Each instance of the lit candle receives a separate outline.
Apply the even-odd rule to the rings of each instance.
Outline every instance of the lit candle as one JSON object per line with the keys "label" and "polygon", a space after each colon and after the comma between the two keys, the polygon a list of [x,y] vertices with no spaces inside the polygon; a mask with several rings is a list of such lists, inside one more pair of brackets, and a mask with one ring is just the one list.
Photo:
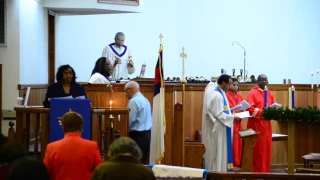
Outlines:
{"label": "lit candle", "polygon": [[319,86],[318,82],[319,70],[317,68],[317,88]]}
{"label": "lit candle", "polygon": [[113,101],[111,100],[109,101],[110,105],[110,107],[111,109],[113,105]]}
{"label": "lit candle", "polygon": [[267,86],[265,86],[264,91],[264,107],[268,107],[268,93]]}
{"label": "lit candle", "polygon": [[313,72],[311,72],[311,87],[313,90]]}
{"label": "lit candle", "polygon": [[295,108],[295,89],[293,85],[291,89],[292,91],[292,108]]}

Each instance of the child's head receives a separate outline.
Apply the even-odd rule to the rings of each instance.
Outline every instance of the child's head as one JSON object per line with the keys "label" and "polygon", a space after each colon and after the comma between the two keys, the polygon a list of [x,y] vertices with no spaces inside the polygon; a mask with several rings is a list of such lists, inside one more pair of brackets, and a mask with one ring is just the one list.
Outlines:
{"label": "child's head", "polygon": [[239,89],[238,84],[238,80],[236,78],[232,78],[233,83],[232,84],[230,87],[230,90],[233,92],[237,92]]}

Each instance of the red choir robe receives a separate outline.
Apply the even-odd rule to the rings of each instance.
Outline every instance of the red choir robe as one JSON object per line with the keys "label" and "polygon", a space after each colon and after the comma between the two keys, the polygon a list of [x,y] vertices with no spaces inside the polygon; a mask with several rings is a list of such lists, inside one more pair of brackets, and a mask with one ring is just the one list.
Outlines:
{"label": "red choir robe", "polygon": [[[264,120],[261,116],[264,106],[264,91],[258,86],[253,87],[248,93],[247,102],[252,105],[247,109],[252,117],[248,119],[247,128],[251,128],[256,131],[261,133],[258,135],[258,139],[254,149],[253,156],[253,172],[270,172],[271,159],[272,141],[272,128],[270,120]],[[275,100],[274,96],[271,91],[268,90],[268,107],[273,104]]]}
{"label": "red choir robe", "polygon": [[[242,130],[242,121],[238,122],[234,122],[233,133],[233,147],[232,145],[233,151],[233,166],[238,167],[240,166],[242,149],[242,140],[238,133],[239,130]],[[226,94],[229,104],[230,108],[232,108],[237,105],[243,101],[243,99],[242,95],[237,92],[238,93],[234,94],[230,91],[229,90]],[[236,113],[240,112],[241,111],[237,110]]]}

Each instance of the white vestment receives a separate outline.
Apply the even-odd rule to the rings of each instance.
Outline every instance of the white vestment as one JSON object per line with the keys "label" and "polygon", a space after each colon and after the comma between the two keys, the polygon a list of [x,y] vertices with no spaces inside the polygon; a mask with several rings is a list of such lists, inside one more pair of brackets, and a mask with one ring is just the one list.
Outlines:
{"label": "white vestment", "polygon": [[205,89],[204,100],[202,118],[202,142],[206,149],[204,156],[204,164],[206,169],[221,172],[227,172],[227,166],[228,162],[227,157],[227,134],[226,136],[227,127],[233,128],[234,115],[231,115],[229,104],[225,92],[221,89],[220,89],[225,97],[227,102],[227,106],[229,110],[229,114],[224,113],[224,102],[223,97],[220,92],[216,91],[217,85],[216,83],[210,82]]}
{"label": "white vestment", "polygon": [[105,47],[102,53],[102,57],[106,57],[109,59],[110,59],[112,65],[113,65],[116,59],[116,56],[120,58],[121,60],[121,64],[117,64],[114,70],[111,75],[112,76],[112,80],[119,80],[120,78],[127,79],[128,79],[128,74],[132,74],[135,72],[135,68],[134,66],[132,67],[127,66],[128,64],[129,58],[131,55],[127,47],[127,46],[118,47],[113,43]]}
{"label": "white vestment", "polygon": [[97,73],[97,72],[93,74],[90,78],[88,82],[88,83],[93,84],[110,84],[110,81],[104,76],[99,73]]}

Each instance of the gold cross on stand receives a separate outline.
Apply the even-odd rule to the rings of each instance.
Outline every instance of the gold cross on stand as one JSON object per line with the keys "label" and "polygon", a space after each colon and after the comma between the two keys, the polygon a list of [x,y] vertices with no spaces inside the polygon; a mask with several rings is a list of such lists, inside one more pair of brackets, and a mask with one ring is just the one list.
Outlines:
{"label": "gold cross on stand", "polygon": [[162,44],[162,40],[163,36],[161,32],[159,36],[160,40],[160,44]]}
{"label": "gold cross on stand", "polygon": [[183,46],[182,51],[180,54],[181,59],[182,57],[182,82],[183,82],[187,81],[185,79],[185,74],[184,61],[187,57],[187,54],[183,51],[185,50]]}

